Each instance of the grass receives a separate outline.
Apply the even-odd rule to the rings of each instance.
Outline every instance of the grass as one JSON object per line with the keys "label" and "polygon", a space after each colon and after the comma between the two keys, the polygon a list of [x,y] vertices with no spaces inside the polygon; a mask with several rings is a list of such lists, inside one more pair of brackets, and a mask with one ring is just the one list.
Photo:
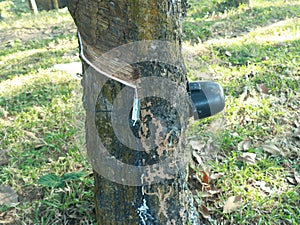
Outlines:
{"label": "grass", "polygon": [[[95,223],[93,207],[93,182],[91,169],[87,161],[84,149],[84,117],[81,107],[81,89],[79,80],[73,76],[61,71],[57,71],[52,67],[56,64],[78,61],[76,30],[71,18],[66,10],[47,12],[42,12],[37,16],[31,15],[20,0],[15,3],[23,7],[21,11],[10,13],[19,7],[6,9],[6,16],[0,21],[1,33],[0,59],[1,57],[0,98],[0,147],[5,157],[1,160],[0,175],[1,184],[11,186],[18,193],[20,202],[17,206],[0,208],[0,223],[21,224],[91,224]],[[39,180],[43,178],[47,178],[53,173],[59,178],[65,178],[62,186],[47,185]],[[81,175],[73,177],[77,173]]]}
{"label": "grass", "polygon": [[[300,185],[296,179],[300,171],[299,131],[300,93],[299,81],[300,73],[300,2],[293,0],[284,2],[280,0],[271,1],[255,0],[251,9],[246,6],[218,10],[212,1],[191,1],[191,7],[184,22],[184,52],[190,80],[209,79],[216,80],[224,86],[226,97],[226,110],[220,115],[193,123],[190,128],[191,138],[203,147],[193,150],[198,157],[191,166],[190,186],[199,209],[204,206],[208,209],[209,216],[199,210],[204,224],[300,224]],[[17,0],[12,5],[11,1],[1,1],[0,42],[0,173],[1,184],[11,186],[18,194],[20,203],[16,206],[0,206],[0,224],[95,224],[93,205],[93,182],[92,173],[84,148],[84,116],[81,107],[81,94],[80,81],[71,75],[53,68],[55,64],[78,61],[77,42],[75,35],[76,30],[71,18],[66,10],[43,12],[36,16],[30,14],[25,1]],[[241,204],[230,213],[223,213],[223,207],[230,196],[241,196]],[[250,164],[244,156],[245,152],[255,154],[255,162]],[[203,182],[203,169],[209,175],[209,185]]]}
{"label": "grass", "polygon": [[[254,1],[252,9],[242,6],[237,9],[231,9],[219,12],[213,10],[213,5],[208,6],[201,1],[195,1],[188,18],[184,22],[187,61],[190,79],[214,79],[220,82],[225,89],[227,105],[224,114],[218,119],[210,119],[198,122],[192,126],[193,133],[198,135],[193,137],[203,143],[213,139],[212,147],[206,144],[200,151],[195,150],[200,157],[207,163],[192,166],[191,187],[197,190],[195,197],[199,205],[207,207],[210,213],[209,218],[202,221],[209,224],[299,224],[300,183],[290,183],[290,178],[294,179],[294,174],[299,174],[300,168],[299,140],[292,135],[299,129],[300,95],[300,59],[298,51],[300,44],[300,34],[299,1],[289,1],[284,4],[280,1]],[[222,174],[220,178],[210,180],[210,189],[218,190],[218,194],[203,197],[203,180],[201,173],[204,169],[209,175]],[[243,204],[230,213],[223,213],[223,207],[230,196],[241,196]],[[254,164],[247,162],[243,157],[243,153],[251,153],[256,155]],[[200,177],[196,183],[192,176]],[[221,124],[216,128],[216,120]],[[273,151],[277,146],[280,152]],[[272,146],[271,151],[265,146]]]}

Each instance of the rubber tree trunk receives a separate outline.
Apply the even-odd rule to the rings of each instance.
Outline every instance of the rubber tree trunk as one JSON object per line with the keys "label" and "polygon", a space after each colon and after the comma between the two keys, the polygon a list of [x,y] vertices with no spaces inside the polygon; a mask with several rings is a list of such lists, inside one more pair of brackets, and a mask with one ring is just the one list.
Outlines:
{"label": "rubber tree trunk", "polygon": [[58,0],[52,0],[53,8],[55,9],[59,9],[59,7]]}
{"label": "rubber tree trunk", "polygon": [[33,14],[38,14],[38,10],[37,5],[35,0],[28,0],[28,2],[30,9],[35,13]]}
{"label": "rubber tree trunk", "polygon": [[[115,225],[148,224],[198,224],[198,215],[193,206],[192,198],[186,184],[186,166],[189,155],[184,136],[189,116],[189,105],[186,95],[186,88],[187,82],[184,64],[181,58],[181,17],[185,12],[185,1],[158,0],[129,0],[125,1],[89,0],[72,1],[68,0],[67,4],[70,12],[78,28],[81,47],[81,57],[85,73],[83,79],[84,95],[83,100],[87,115],[86,122],[86,137],[88,154],[94,169],[96,214],[98,225],[111,224]],[[140,99],[140,120],[136,122],[132,120],[134,99]],[[116,77],[119,81],[107,78],[106,74]]]}
{"label": "rubber tree trunk", "polygon": [[223,3],[229,5],[227,6],[237,7],[241,5],[242,4],[249,5],[247,6],[252,7],[252,0],[228,0]]}
{"label": "rubber tree trunk", "polygon": [[[66,6],[66,0],[33,0],[35,1],[38,8],[42,10],[50,10],[62,8]],[[30,0],[28,1],[32,2],[34,1]]]}

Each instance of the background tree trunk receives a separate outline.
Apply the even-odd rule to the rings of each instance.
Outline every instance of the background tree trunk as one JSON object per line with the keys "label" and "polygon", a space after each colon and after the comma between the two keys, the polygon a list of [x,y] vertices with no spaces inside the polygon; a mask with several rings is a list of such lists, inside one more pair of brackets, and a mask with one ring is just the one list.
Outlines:
{"label": "background tree trunk", "polygon": [[58,7],[59,3],[58,5],[58,0],[52,0],[52,5],[54,9],[59,9],[59,5]]}
{"label": "background tree trunk", "polygon": [[28,0],[29,5],[30,9],[35,13],[33,14],[38,14],[38,10],[37,5],[35,1],[36,0]]}
{"label": "background tree trunk", "polygon": [[[35,0],[36,2],[37,7],[42,10],[50,10],[57,9],[61,8],[66,7],[66,0]],[[28,0],[30,1],[32,0]]]}
{"label": "background tree trunk", "polygon": [[243,4],[248,5],[251,9],[252,7],[252,0],[224,0],[226,1],[222,1],[218,3],[218,7],[222,9],[226,7],[230,9],[230,8],[234,7],[238,7]]}
{"label": "background tree trunk", "polygon": [[[129,146],[135,143],[130,143],[126,146],[116,136],[112,121],[112,105],[117,96],[125,87],[120,83],[113,80],[107,80],[82,60],[85,72],[83,81],[84,91],[84,103],[87,113],[86,133],[88,153],[94,166],[96,212],[98,224],[195,224],[199,224],[197,214],[193,208],[192,197],[190,197],[186,182],[186,164],[177,158],[177,168],[164,168],[175,171],[172,179],[167,179],[160,183],[153,184],[153,180],[160,176],[165,176],[164,171],[148,171],[137,178],[128,167],[118,169],[119,162],[128,165],[140,166],[155,165],[173,155],[183,152],[187,153],[184,135],[186,128],[186,123],[181,122],[187,118],[187,109],[181,114],[174,110],[174,104],[169,103],[164,99],[156,97],[147,97],[141,101],[141,121],[134,126],[128,114],[127,121],[134,136],[139,138],[141,144],[138,151]],[[132,42],[146,40],[154,40],[167,41],[173,44],[173,49],[161,54],[170,54],[171,59],[174,55],[181,55],[181,26],[180,22],[183,11],[182,7],[186,2],[163,0],[130,0],[124,1],[93,0],[67,1],[68,7],[81,35],[84,53],[88,59],[96,64],[102,64],[98,57],[119,47]],[[138,61],[124,68],[114,75],[124,80],[129,81],[151,77],[166,78],[185,90],[187,82],[184,65],[180,62],[166,63],[158,61]],[[119,160],[115,167],[107,166],[107,172],[111,177],[102,175],[103,164],[99,163],[104,156],[98,154],[96,150],[101,141],[101,148],[105,148],[112,158]],[[168,88],[161,83],[150,84],[153,96]],[[146,138],[154,135],[156,144],[155,148],[150,148]],[[173,97],[182,98],[175,90],[165,90]],[[144,54],[144,48],[138,45],[133,51]],[[118,102],[121,107],[127,108],[128,100]],[[133,99],[134,92],[130,90],[127,94],[129,99]],[[149,87],[142,85],[141,92]],[[130,51],[123,58],[130,58]],[[110,67],[104,63],[101,68]],[[142,181],[142,185],[133,185],[138,183]],[[124,129],[123,134],[129,131]],[[116,183],[116,178],[120,178]]]}

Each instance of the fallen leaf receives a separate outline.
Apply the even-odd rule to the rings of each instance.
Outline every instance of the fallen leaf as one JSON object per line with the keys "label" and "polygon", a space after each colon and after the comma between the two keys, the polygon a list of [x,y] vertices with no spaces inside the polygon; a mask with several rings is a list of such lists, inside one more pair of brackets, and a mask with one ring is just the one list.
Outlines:
{"label": "fallen leaf", "polygon": [[229,51],[225,51],[225,55],[229,57],[233,56],[232,55]]}
{"label": "fallen leaf", "polygon": [[287,181],[291,184],[293,185],[297,185],[297,182],[294,178],[290,177],[286,177]]}
{"label": "fallen leaf", "polygon": [[197,71],[195,72],[198,77],[204,79],[202,78],[207,79],[211,79],[212,77],[206,73],[202,73]]}
{"label": "fallen leaf", "polygon": [[33,139],[35,143],[35,148],[36,150],[41,148],[45,146],[46,144],[46,143],[43,139],[38,137],[32,132],[24,130],[25,131],[23,131],[26,136]]}
{"label": "fallen leaf", "polygon": [[260,59],[263,61],[269,60],[268,59],[268,57],[266,56],[264,56]]}
{"label": "fallen leaf", "polygon": [[212,121],[209,126],[207,130],[210,130],[208,131],[212,134],[215,134],[219,132],[222,132],[224,127],[225,127],[225,122],[224,118],[220,117],[221,118],[217,118]]}
{"label": "fallen leaf", "polygon": [[279,102],[282,104],[286,103],[287,99],[286,94],[282,92],[281,93],[281,94],[279,98]]}
{"label": "fallen leaf", "polygon": [[210,218],[210,213],[206,206],[202,205],[200,212],[203,217],[203,218],[207,219]]}
{"label": "fallen leaf", "polygon": [[199,192],[202,194],[200,194],[201,198],[211,197],[212,196],[208,191]]}
{"label": "fallen leaf", "polygon": [[256,154],[254,153],[243,153],[241,157],[240,158],[241,160],[248,164],[254,164],[256,163],[255,158],[256,158]]}
{"label": "fallen leaf", "polygon": [[199,165],[203,166],[204,164],[201,158],[201,156],[196,152],[194,150],[192,154],[193,156],[196,160]]}
{"label": "fallen leaf", "polygon": [[1,185],[0,188],[0,205],[5,205],[11,207],[15,206],[19,203],[18,198],[18,194],[9,186],[5,185]]}
{"label": "fallen leaf", "polygon": [[199,195],[203,198],[207,197],[211,197],[216,194],[220,193],[222,190],[218,189],[220,190],[208,190],[201,192],[199,192]]}
{"label": "fallen leaf", "polygon": [[202,180],[203,183],[209,184],[209,175],[204,171],[202,171],[203,175]]}
{"label": "fallen leaf", "polygon": [[9,164],[9,160],[5,159],[3,160],[2,158],[0,161],[0,167],[3,166],[7,166]]}
{"label": "fallen leaf", "polygon": [[223,190],[219,189],[217,190],[208,190],[208,194],[209,193],[212,195],[214,195],[219,193]]}
{"label": "fallen leaf", "polygon": [[[13,224],[14,220],[12,217],[8,216],[9,217],[7,218],[4,219],[5,220],[1,219],[0,220],[0,224],[2,225],[7,224]],[[0,215],[0,219],[2,216],[3,219],[4,217],[5,214],[6,216],[7,217],[6,213],[5,212],[4,210],[4,213],[0,214]]]}
{"label": "fallen leaf", "polygon": [[270,187],[266,186],[266,182],[264,181],[256,181],[254,185],[261,187],[260,188],[260,189],[269,194],[271,194],[275,191],[272,191]]}
{"label": "fallen leaf", "polygon": [[269,93],[269,89],[263,84],[258,84],[256,85],[257,89],[260,93],[267,94]]}
{"label": "fallen leaf", "polygon": [[300,174],[299,173],[295,171],[294,173],[294,177],[297,183],[300,184]]}
{"label": "fallen leaf", "polygon": [[40,139],[37,137],[36,136],[33,132],[27,131],[25,130],[23,131],[26,136],[36,140]]}
{"label": "fallen leaf", "polygon": [[236,132],[234,132],[230,135],[233,137],[239,137],[239,134]]}
{"label": "fallen leaf", "polygon": [[296,128],[293,134],[293,137],[298,138],[296,139],[300,139],[300,127]]}
{"label": "fallen leaf", "polygon": [[205,144],[198,141],[195,141],[193,140],[188,143],[191,145],[192,149],[200,151],[202,151],[202,150],[205,146]]}
{"label": "fallen leaf", "polygon": [[210,179],[213,180],[219,179],[220,178],[224,176],[226,174],[223,172],[219,172],[221,173],[214,173],[210,175]]}
{"label": "fallen leaf", "polygon": [[33,147],[37,150],[42,148],[47,145],[44,143],[38,143]]}
{"label": "fallen leaf", "polygon": [[242,200],[241,196],[232,196],[228,198],[223,208],[223,213],[230,213],[234,211],[239,208],[242,204]]}
{"label": "fallen leaf", "polygon": [[11,150],[5,149],[4,150],[0,150],[0,166],[4,166],[9,164],[9,158],[10,158],[8,154],[8,152]]}
{"label": "fallen leaf", "polygon": [[238,144],[238,150],[241,151],[245,151],[249,150],[249,149],[251,145],[251,141],[249,140],[244,140],[239,143]]}
{"label": "fallen leaf", "polygon": [[243,89],[243,91],[240,96],[239,99],[240,97],[240,102],[242,103],[244,101],[248,98],[248,88],[246,85]]}
{"label": "fallen leaf", "polygon": [[285,155],[276,145],[272,144],[266,144],[262,146],[262,148],[264,151],[269,153],[273,155],[278,155],[285,156]]}

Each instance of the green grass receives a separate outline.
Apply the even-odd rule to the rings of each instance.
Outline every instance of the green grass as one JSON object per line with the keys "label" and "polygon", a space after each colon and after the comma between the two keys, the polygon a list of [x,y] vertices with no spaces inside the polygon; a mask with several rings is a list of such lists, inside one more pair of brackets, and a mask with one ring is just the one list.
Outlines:
{"label": "green grass", "polygon": [[[200,177],[200,181],[190,183],[197,204],[208,208],[211,218],[201,220],[206,224],[300,224],[300,185],[294,178],[300,171],[300,150],[299,139],[294,135],[300,125],[300,66],[300,2],[293,0],[284,2],[280,0],[272,1],[256,0],[251,9],[245,6],[220,10],[211,1],[192,1],[188,16],[184,21],[184,52],[190,80],[209,79],[218,81],[224,88],[226,96],[226,109],[220,115],[193,123],[190,128],[191,138],[204,144],[202,151],[194,150],[206,164],[202,164],[195,160],[191,174]],[[10,1],[1,1],[0,38],[0,147],[1,151],[0,181],[2,185],[9,185],[18,193],[20,203],[15,207],[0,206],[0,223],[17,224],[94,224],[93,181],[91,167],[87,160],[84,145],[84,115],[81,105],[81,89],[79,80],[64,72],[53,69],[53,65],[63,63],[78,61],[77,41],[75,35],[76,29],[68,12],[64,10],[43,12],[36,16],[30,14],[25,1],[17,0],[12,5]],[[242,196],[242,205],[230,213],[223,213],[223,207],[229,196]],[[210,179],[210,188],[218,192],[210,196],[205,196],[205,188],[201,182],[202,170],[206,171],[211,178],[215,174],[223,174],[218,179]],[[254,164],[248,164],[243,159],[243,153],[253,153],[257,156]],[[273,144],[280,149],[282,154],[269,153],[263,146]]]}
{"label": "green grass", "polygon": [[[216,119],[203,120],[192,125],[192,131],[197,139],[204,143],[208,140],[213,140],[213,149],[206,145],[202,152],[197,152],[206,163],[202,165],[194,165],[193,174],[197,174],[201,178],[203,169],[210,174],[220,173],[225,174],[218,179],[209,181],[211,188],[221,192],[212,196],[204,197],[201,191],[203,187],[201,183],[190,185],[198,191],[195,198],[200,206],[204,204],[210,211],[210,219],[203,219],[205,223],[220,224],[223,220],[223,224],[299,224],[300,196],[300,183],[289,183],[290,178],[294,178],[294,172],[299,175],[300,167],[300,152],[299,139],[293,137],[293,133],[299,128],[300,96],[300,58],[299,54],[300,44],[300,5],[298,1],[289,1],[285,4],[281,1],[254,1],[252,10],[244,6],[237,9],[231,9],[220,12],[216,11],[213,4],[204,3],[204,1],[193,1],[189,16],[184,22],[186,45],[185,49],[186,61],[191,79],[215,79],[224,86],[226,98],[226,109],[223,115],[219,116],[220,125],[217,129],[215,124],[211,126]],[[242,196],[242,205],[231,213],[223,213],[223,207],[226,201],[231,196]],[[247,164],[242,157],[243,153],[253,153],[257,156],[255,164]],[[268,153],[263,146],[272,144],[276,145],[281,150],[282,154]],[[263,182],[271,191],[260,186],[258,182]],[[246,142],[251,143],[245,148],[240,147]],[[259,85],[263,85],[265,89],[261,89]]]}
{"label": "green grass", "polygon": [[[70,16],[66,10],[43,12],[36,16],[30,14],[29,11],[21,1],[13,3],[24,8],[15,7],[7,8],[0,23],[1,30],[0,59],[1,63],[0,90],[0,147],[2,152],[6,151],[5,164],[0,167],[0,180],[2,185],[9,185],[18,193],[20,203],[14,207],[0,207],[0,223],[10,222],[10,224],[80,224],[91,224],[95,223],[93,207],[93,182],[90,166],[87,161],[84,146],[84,115],[81,106],[81,95],[82,91],[78,79],[66,73],[52,69],[55,64],[79,61],[77,48],[76,29]],[[65,179],[62,186],[44,186],[39,180],[43,177],[52,174],[64,178],[72,176],[77,173],[82,174],[71,179]],[[0,6],[8,5],[8,1],[4,1]]]}

